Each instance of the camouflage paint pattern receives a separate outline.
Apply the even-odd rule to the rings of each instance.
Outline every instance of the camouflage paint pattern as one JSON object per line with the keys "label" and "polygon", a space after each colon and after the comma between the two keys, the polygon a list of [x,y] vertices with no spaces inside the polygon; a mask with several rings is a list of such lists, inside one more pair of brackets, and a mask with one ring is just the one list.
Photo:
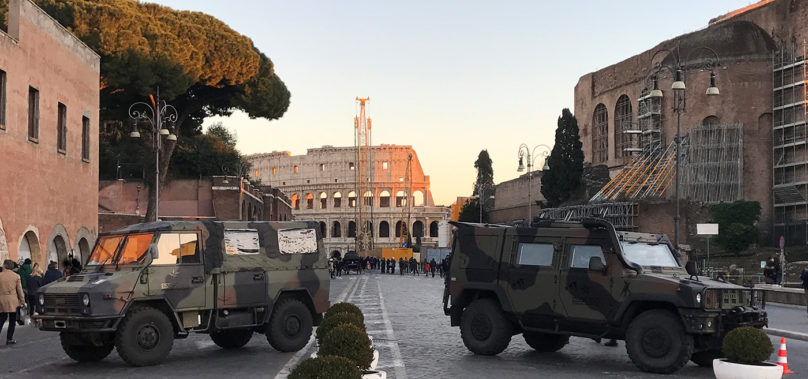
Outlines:
{"label": "camouflage paint pattern", "polygon": [[[618,232],[606,221],[593,219],[582,222],[543,222],[537,227],[524,227],[462,223],[452,223],[456,228],[444,298],[444,312],[451,317],[451,325],[458,326],[464,308],[476,297],[492,297],[497,299],[506,315],[522,331],[538,331],[598,337],[624,338],[626,329],[631,319],[642,311],[661,306],[676,310],[689,334],[715,335],[719,339],[732,328],[741,325],[761,326],[767,323],[766,312],[751,305],[751,289],[701,277],[693,281],[682,267],[640,266],[629,261],[624,254],[620,241],[667,245],[674,251],[665,235]],[[545,265],[520,265],[518,261],[519,246],[526,243],[552,245],[552,262]],[[577,245],[596,246],[602,255],[603,271],[571,267],[572,249]],[[722,293],[723,307],[703,303],[712,290]],[[703,302],[696,301],[698,293]]]}
{"label": "camouflage paint pattern", "polygon": [[[147,253],[141,264],[122,264],[86,265],[81,273],[59,280],[41,288],[39,292],[45,298],[44,311],[39,317],[41,330],[65,330],[81,332],[112,331],[131,305],[139,301],[160,301],[168,305],[179,325],[200,330],[207,329],[209,319],[221,309],[258,308],[261,323],[268,322],[273,306],[281,296],[293,295],[312,308],[314,314],[322,314],[329,306],[330,275],[327,270],[327,258],[317,222],[245,222],[178,221],[174,222],[155,222],[133,225],[114,231],[103,233],[98,237],[153,232],[152,246],[154,251],[160,234],[187,232],[196,234],[198,263],[172,264],[154,264],[153,256]],[[225,231],[257,232],[260,247],[254,255],[230,255],[225,252]],[[283,254],[278,246],[278,230],[301,230],[301,234],[316,238],[315,250],[307,253]],[[80,299],[86,294],[91,300],[86,308]],[[64,322],[60,328],[54,321]]]}

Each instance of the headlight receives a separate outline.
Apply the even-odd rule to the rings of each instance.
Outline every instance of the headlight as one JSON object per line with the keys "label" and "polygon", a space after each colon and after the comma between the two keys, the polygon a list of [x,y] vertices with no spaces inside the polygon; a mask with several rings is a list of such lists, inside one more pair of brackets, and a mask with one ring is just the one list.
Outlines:
{"label": "headlight", "polygon": [[38,297],[38,302],[40,306],[44,306],[45,301],[44,294],[39,294]]}
{"label": "headlight", "polygon": [[695,296],[696,303],[700,305],[702,300],[702,295],[699,293],[698,292]]}
{"label": "headlight", "polygon": [[83,294],[82,299],[83,304],[85,307],[89,306],[90,300],[89,295],[87,294]]}

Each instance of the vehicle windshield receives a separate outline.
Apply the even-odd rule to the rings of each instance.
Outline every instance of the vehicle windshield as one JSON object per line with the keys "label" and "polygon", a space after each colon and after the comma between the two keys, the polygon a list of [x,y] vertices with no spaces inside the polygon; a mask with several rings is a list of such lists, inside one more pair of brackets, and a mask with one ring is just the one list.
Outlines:
{"label": "vehicle windshield", "polygon": [[[153,233],[142,233],[125,236],[121,235],[116,235],[104,236],[100,238],[95,248],[88,259],[87,265],[122,264],[139,263],[143,261],[149,246],[153,238]],[[116,255],[118,248],[123,244],[120,253]]]}
{"label": "vehicle windshield", "polygon": [[625,257],[630,261],[636,263],[641,266],[678,267],[678,264],[667,244],[651,244],[639,242],[632,242],[622,241],[621,244]]}

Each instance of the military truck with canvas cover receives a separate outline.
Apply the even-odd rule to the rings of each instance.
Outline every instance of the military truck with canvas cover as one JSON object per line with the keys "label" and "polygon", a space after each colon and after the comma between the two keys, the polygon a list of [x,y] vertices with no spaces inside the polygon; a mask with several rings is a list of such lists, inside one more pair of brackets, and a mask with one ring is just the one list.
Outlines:
{"label": "military truck with canvas cover", "polygon": [[723,338],[731,329],[742,326],[762,327],[767,324],[767,314],[761,307],[762,294],[752,289],[693,275],[693,267],[682,268],[677,255],[665,235],[614,231],[612,224],[600,219],[588,219],[580,222],[534,221],[531,227],[506,226],[457,223],[444,296],[444,313],[450,317],[452,326],[459,326],[464,345],[475,354],[496,355],[506,348],[512,336],[521,333],[528,344],[538,351],[554,352],[566,345],[570,336],[625,339],[627,352],[634,364],[644,372],[673,373],[691,360],[702,366],[710,366],[714,358],[719,357]]}
{"label": "military truck with canvas cover", "polygon": [[318,323],[329,306],[329,275],[318,224],[314,222],[242,222],[179,221],[143,223],[100,234],[82,272],[42,287],[36,297],[43,312],[34,317],[40,330],[60,332],[61,345],[68,356],[78,361],[98,361],[107,356],[114,347],[125,362],[137,366],[157,364],[166,358],[176,338],[183,338],[192,332],[207,333],[217,345],[227,349],[239,348],[248,343],[254,333],[262,333],[276,350],[285,352],[298,351],[308,342],[314,324]]}

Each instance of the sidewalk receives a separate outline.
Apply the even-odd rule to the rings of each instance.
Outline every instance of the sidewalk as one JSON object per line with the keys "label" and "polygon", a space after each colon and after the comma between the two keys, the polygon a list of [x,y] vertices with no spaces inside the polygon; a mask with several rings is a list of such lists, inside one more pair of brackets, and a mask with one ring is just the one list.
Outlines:
{"label": "sidewalk", "polygon": [[778,336],[805,341],[808,341],[808,312],[805,306],[789,305],[784,304],[766,303],[766,309],[769,320],[769,327],[764,329],[768,334]]}

